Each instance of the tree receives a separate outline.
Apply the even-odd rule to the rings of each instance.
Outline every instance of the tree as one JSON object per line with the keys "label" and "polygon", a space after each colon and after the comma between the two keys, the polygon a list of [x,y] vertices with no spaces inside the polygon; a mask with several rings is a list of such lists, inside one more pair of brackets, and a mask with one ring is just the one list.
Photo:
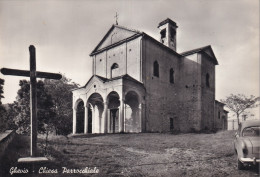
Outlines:
{"label": "tree", "polygon": [[4,98],[3,94],[4,92],[3,90],[4,80],[0,78],[0,132],[2,132],[8,129],[11,130],[16,129],[16,127],[14,123],[13,118],[16,114],[14,109],[14,105],[16,104],[7,104],[3,105],[1,101],[2,98]]}
{"label": "tree", "polygon": [[71,90],[77,88],[78,88],[78,84],[75,83],[64,75],[63,76],[61,80],[55,80],[45,79],[44,82],[45,86],[48,91],[48,92],[52,97],[55,111],[56,115],[53,121],[54,121],[53,125],[55,129],[56,134],[61,135],[66,135],[72,132],[72,118],[73,114],[72,105],[72,94]]}
{"label": "tree", "polygon": [[4,98],[3,93],[4,93],[3,88],[4,83],[4,79],[1,79],[0,77],[0,106],[2,104],[1,99]]}
{"label": "tree", "polygon": [[[72,89],[78,88],[78,84],[74,83],[63,75],[63,78],[60,80],[51,80],[47,79],[43,80],[39,80],[37,83],[37,103],[38,133],[44,133],[48,136],[49,133],[55,131],[56,134],[66,135],[72,132],[72,119],[73,115],[72,104]],[[8,126],[13,127],[17,127],[17,133],[28,133],[30,130],[30,82],[26,80],[21,80],[19,83],[20,88],[17,93],[16,101],[12,104],[9,104],[9,109],[5,112],[6,118],[0,118],[0,126],[2,122],[8,122],[5,120],[13,120],[8,123]],[[14,126],[13,121],[15,124]],[[1,125],[0,128],[1,131]]]}
{"label": "tree", "polygon": [[3,88],[4,83],[4,79],[1,79],[0,77],[0,132],[2,132],[6,130],[7,129],[6,118],[6,113],[7,113],[5,108],[2,104],[1,99],[4,98],[3,93],[4,93]]}
{"label": "tree", "polygon": [[[20,89],[19,89],[17,94],[18,94],[16,98],[17,102],[15,102],[15,106],[14,107],[17,114],[15,117],[15,123],[18,127],[17,132],[20,133],[28,133],[30,130],[30,82],[26,80],[21,80],[19,83]],[[37,110],[38,128],[38,132],[41,133],[45,133],[45,124],[49,125],[53,123],[52,121],[55,116],[55,113],[53,109],[53,104],[51,96],[47,91],[44,85],[43,81],[39,80],[37,83]]]}
{"label": "tree", "polygon": [[0,132],[4,132],[7,128],[6,119],[6,111],[4,107],[2,106],[4,105],[0,105]]}
{"label": "tree", "polygon": [[7,127],[10,131],[10,129],[13,130],[17,129],[17,126],[15,125],[14,118],[15,117],[17,116],[17,112],[15,110],[16,108],[15,107],[17,106],[17,102],[13,102],[15,103],[8,104],[6,105],[6,109],[5,122],[7,125]]}
{"label": "tree", "polygon": [[248,97],[242,94],[238,94],[236,95],[232,94],[229,96],[225,98],[227,99],[221,100],[229,110],[235,113],[237,118],[238,124],[240,123],[239,118],[240,115],[247,109],[257,107],[258,105],[256,104],[259,99],[259,97],[256,97],[252,95]]}

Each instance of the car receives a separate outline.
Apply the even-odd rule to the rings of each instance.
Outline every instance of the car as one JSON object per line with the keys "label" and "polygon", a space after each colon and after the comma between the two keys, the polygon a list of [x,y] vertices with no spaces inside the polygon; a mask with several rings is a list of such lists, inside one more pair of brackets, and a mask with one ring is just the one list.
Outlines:
{"label": "car", "polygon": [[239,170],[243,170],[245,165],[245,164],[250,165],[255,165],[259,164],[260,160],[260,120],[249,120],[247,121],[241,122],[237,131],[235,135],[234,145],[235,151],[237,155],[237,167]]}

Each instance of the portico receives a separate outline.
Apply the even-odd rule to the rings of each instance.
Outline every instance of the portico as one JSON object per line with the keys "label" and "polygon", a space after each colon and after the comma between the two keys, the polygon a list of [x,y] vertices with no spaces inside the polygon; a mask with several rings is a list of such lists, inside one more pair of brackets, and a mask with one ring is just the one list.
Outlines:
{"label": "portico", "polygon": [[[127,75],[111,79],[103,78],[99,76],[93,76],[85,86],[73,91],[73,134],[84,133],[84,134],[93,133],[112,133],[135,132],[142,132],[142,116],[143,112],[142,110],[144,102],[144,89],[141,83]],[[80,127],[85,127],[82,129],[78,128]]]}

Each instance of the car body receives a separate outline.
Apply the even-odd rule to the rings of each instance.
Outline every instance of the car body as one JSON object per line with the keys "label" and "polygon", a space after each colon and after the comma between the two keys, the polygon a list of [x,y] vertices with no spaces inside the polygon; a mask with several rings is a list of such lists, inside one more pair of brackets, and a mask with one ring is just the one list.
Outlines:
{"label": "car body", "polygon": [[252,120],[248,121],[240,122],[238,130],[235,136],[234,145],[235,151],[237,155],[237,165],[239,170],[243,169],[245,164],[253,164],[255,165],[260,162],[260,120]]}

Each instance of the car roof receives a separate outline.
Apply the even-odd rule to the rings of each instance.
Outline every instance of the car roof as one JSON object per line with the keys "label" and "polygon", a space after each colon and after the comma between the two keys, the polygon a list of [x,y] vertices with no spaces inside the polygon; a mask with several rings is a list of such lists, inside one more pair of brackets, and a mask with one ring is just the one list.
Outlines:
{"label": "car roof", "polygon": [[256,126],[260,126],[260,120],[250,120],[242,122],[241,123],[241,130],[242,130],[247,127]]}

